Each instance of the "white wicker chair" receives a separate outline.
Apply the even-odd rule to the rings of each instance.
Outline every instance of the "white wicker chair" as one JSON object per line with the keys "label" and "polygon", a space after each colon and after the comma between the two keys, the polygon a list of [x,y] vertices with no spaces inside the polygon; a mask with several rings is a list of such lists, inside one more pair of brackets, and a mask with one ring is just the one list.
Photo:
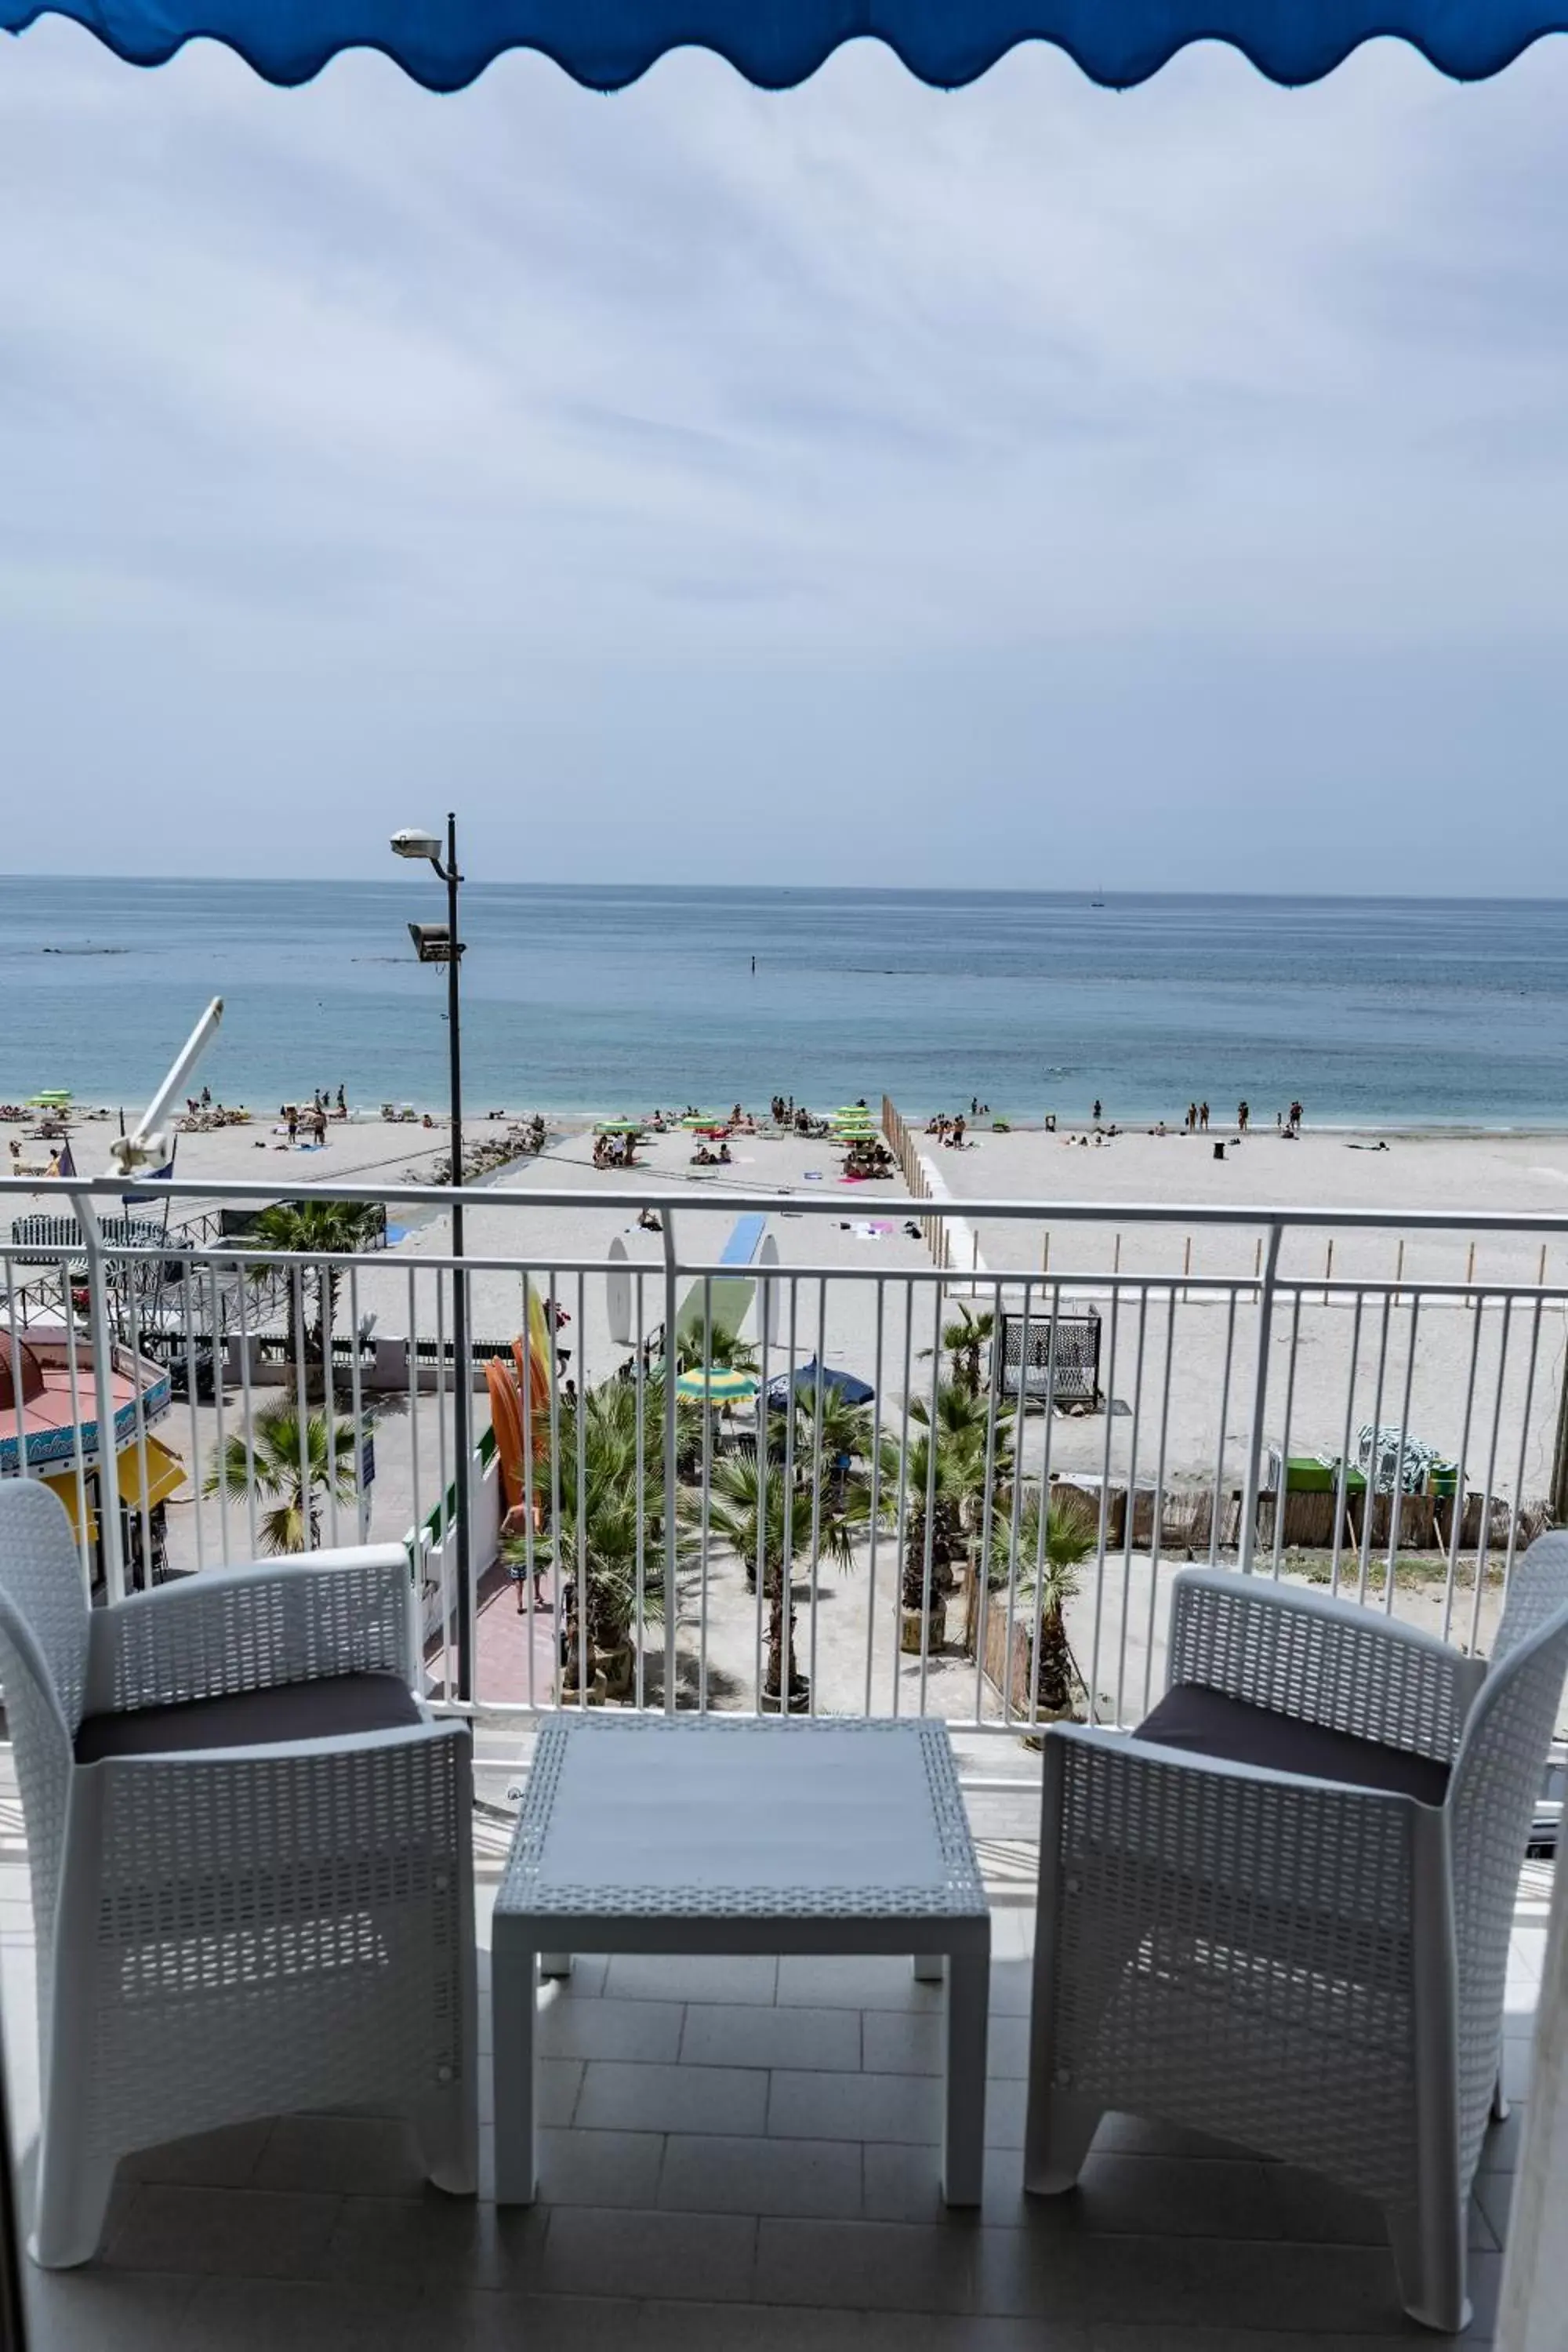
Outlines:
{"label": "white wicker chair", "polygon": [[472,2193],[478,2178],[470,1740],[466,1725],[432,1719],[410,1690],[416,1656],[407,1561],[400,1547],[317,1553],[293,1561],[202,1573],[100,1611],[88,1609],[76,1545],[63,1507],[42,1485],[20,1479],[0,1486],[0,1673],[26,1823],[37,1940],[43,2100],[32,2253],[47,2268],[86,2262],[96,2252],[117,2159],[134,2149],[250,2117],[309,2108],[363,2109],[411,2119],[431,2179],[455,2193]]}
{"label": "white wicker chair", "polygon": [[1509,1937],[1523,1853],[1568,1667],[1568,1533],[1541,1538],[1520,1560],[1490,1668],[1372,1610],[1226,1571],[1184,1570],[1174,1579],[1168,1694],[1137,1735],[1054,1726],[1047,1737],[1026,2165],[1026,2187],[1046,2195],[1071,2188],[1102,2113],[1128,2110],[1193,2126],[1331,2175],[1384,2207],[1408,2315],[1438,2330],[1466,2326],[1467,2205],[1498,2074]]}

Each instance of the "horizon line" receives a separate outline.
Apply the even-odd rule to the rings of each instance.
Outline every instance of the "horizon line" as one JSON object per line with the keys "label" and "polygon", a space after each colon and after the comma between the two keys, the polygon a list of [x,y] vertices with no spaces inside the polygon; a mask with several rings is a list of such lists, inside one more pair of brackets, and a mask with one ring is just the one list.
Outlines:
{"label": "horizon line", "polygon": [[[508,879],[464,876],[464,887],[470,890],[538,890],[589,892],[685,892],[708,895],[802,896],[870,898],[965,898],[1021,900],[1089,899],[1096,906],[1128,901],[1321,903],[1329,904],[1568,907],[1568,895],[1537,892],[1500,892],[1331,890],[1124,888],[1107,890],[1101,886],[1068,885],[1045,890],[965,884],[866,885],[803,881],[788,883],[722,881]],[[161,886],[252,885],[324,892],[348,887],[395,887],[395,876],[359,873],[330,877],[228,872],[115,874],[67,873],[53,869],[14,869],[0,876],[0,886],[43,882],[70,885]]]}

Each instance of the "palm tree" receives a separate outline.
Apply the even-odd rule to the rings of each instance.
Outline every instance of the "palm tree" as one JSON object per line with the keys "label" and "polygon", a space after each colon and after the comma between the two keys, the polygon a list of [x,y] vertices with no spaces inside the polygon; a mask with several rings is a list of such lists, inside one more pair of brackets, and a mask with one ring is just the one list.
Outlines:
{"label": "palm tree", "polygon": [[321,1501],[330,1494],[339,1505],[352,1505],[357,1496],[357,1435],[352,1423],[312,1413],[302,1422],[294,1403],[283,1401],[262,1411],[252,1422],[249,1447],[243,1433],[229,1435],[204,1481],[203,1492],[245,1502],[252,1497],[269,1505],[258,1522],[261,1550],[269,1556],[298,1553],[319,1547],[321,1530]]}
{"label": "palm tree", "polygon": [[[547,1444],[535,1471],[535,1494],[552,1519],[531,1546],[536,1571],[557,1566],[568,1613],[575,1613],[581,1590],[584,1612],[581,1625],[594,1654],[624,1653],[637,1625],[662,1619],[665,1607],[666,1553],[662,1502],[664,1382],[657,1376],[642,1384],[639,1482],[638,1394],[635,1383],[617,1379],[603,1381],[558,1412],[558,1444],[552,1454]],[[503,1557],[515,1567],[526,1562],[530,1548],[525,1539],[503,1544]],[[683,1529],[678,1535],[678,1568],[693,1556],[695,1547]],[[684,1428],[695,1411],[681,1401],[677,1416]]]}
{"label": "palm tree", "polygon": [[[838,1388],[824,1381],[819,1397],[814,1381],[798,1381],[792,1393],[795,1414],[794,1459],[797,1474],[810,1475],[812,1465],[817,1465],[837,1495],[845,1491],[856,1464],[869,1459],[873,1442],[872,1416],[867,1407],[851,1403]],[[772,1432],[770,1452],[775,1462],[784,1459],[784,1436],[782,1425]]]}
{"label": "palm tree", "polygon": [[371,1203],[304,1201],[275,1203],[261,1211],[251,1230],[257,1243],[268,1250],[293,1254],[316,1261],[302,1272],[298,1283],[289,1278],[291,1269],[257,1269],[257,1278],[265,1279],[268,1272],[282,1271],[288,1283],[289,1357],[293,1364],[301,1354],[304,1282],[308,1276],[313,1283],[316,1313],[309,1336],[316,1362],[307,1372],[308,1393],[324,1397],[330,1377],[331,1337],[342,1267],[329,1262],[331,1258],[358,1253],[383,1229],[384,1212]]}
{"label": "palm tree", "polygon": [[[1075,1569],[1097,1549],[1097,1527],[1086,1508],[1053,1496],[1046,1507],[1042,1534],[1042,1498],[1037,1488],[1030,1493],[1019,1511],[1016,1594],[1030,1599],[1030,1613],[1039,1612],[1034,1660],[1037,1712],[1042,1720],[1059,1720],[1071,1715],[1074,1683],[1081,1684],[1065,1629],[1065,1606],[1079,1591]],[[987,1581],[992,1590],[1007,1587],[1015,1556],[1010,1518],[1000,1518],[994,1524]]]}
{"label": "palm tree", "polygon": [[1009,1482],[1014,1466],[1012,1408],[996,1404],[993,1434],[993,1402],[955,1381],[938,1382],[933,1403],[917,1396],[910,1405],[910,1421],[919,1431],[929,1431],[934,1425],[939,1451],[945,1458],[944,1490],[957,1493],[960,1527],[972,1533],[982,1511],[987,1488],[987,1469],[993,1494]]}
{"label": "palm tree", "polygon": [[741,1339],[737,1330],[713,1319],[705,1328],[701,1298],[699,1295],[691,1325],[684,1333],[677,1331],[678,1367],[681,1370],[727,1370],[752,1374],[757,1370],[758,1355],[754,1345]]}
{"label": "palm tree", "polygon": [[[928,1542],[931,1558],[931,1594],[933,1606],[955,1581],[954,1568],[964,1553],[963,1509],[973,1491],[977,1463],[972,1448],[925,1430],[900,1442],[897,1437],[884,1438],[881,1454],[881,1498],[884,1510],[896,1517],[901,1473],[904,1496],[904,1551],[901,1600],[906,1612],[926,1612],[926,1563]],[[983,1480],[984,1454],[977,1464]]]}
{"label": "palm tree", "polygon": [[973,1311],[960,1302],[955,1319],[945,1326],[942,1334],[942,1345],[951,1355],[953,1382],[976,1398],[980,1392],[982,1349],[994,1336],[995,1318],[993,1311]]}
{"label": "palm tree", "polygon": [[[983,1449],[993,1413],[990,1402],[956,1379],[936,1383],[934,1408],[925,1396],[914,1396],[910,1404],[910,1418],[926,1427],[934,1421],[939,1431],[955,1437],[977,1440]],[[1013,1407],[998,1402],[994,1415],[999,1433],[1011,1429]]]}
{"label": "palm tree", "polygon": [[[806,1678],[795,1670],[793,1636],[795,1622],[790,1571],[798,1559],[813,1564],[827,1559],[843,1572],[854,1564],[854,1534],[869,1517],[869,1491],[862,1480],[850,1479],[837,1492],[826,1472],[815,1481],[809,1474],[787,1482],[776,1466],[770,1466],[763,1493],[763,1469],[754,1456],[727,1456],[714,1470],[708,1507],[710,1532],[737,1555],[754,1586],[761,1568],[764,1597],[769,1604],[768,1654],[763,1696],[781,1712],[804,1706],[809,1695]],[[689,1525],[701,1526],[702,1497],[688,1492],[680,1507]],[[812,1559],[815,1527],[816,1561]]]}

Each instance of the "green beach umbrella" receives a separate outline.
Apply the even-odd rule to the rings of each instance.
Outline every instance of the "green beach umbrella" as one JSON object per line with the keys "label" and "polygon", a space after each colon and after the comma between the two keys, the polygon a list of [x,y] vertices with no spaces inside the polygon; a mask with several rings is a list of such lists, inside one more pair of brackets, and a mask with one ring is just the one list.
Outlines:
{"label": "green beach umbrella", "polygon": [[595,1124],[595,1132],[601,1135],[626,1134],[641,1134],[644,1130],[642,1122],[624,1118],[599,1121]]}
{"label": "green beach umbrella", "polygon": [[739,1371],[716,1367],[707,1370],[698,1369],[679,1373],[676,1382],[676,1395],[718,1405],[748,1401],[754,1397],[759,1383],[753,1377]]}

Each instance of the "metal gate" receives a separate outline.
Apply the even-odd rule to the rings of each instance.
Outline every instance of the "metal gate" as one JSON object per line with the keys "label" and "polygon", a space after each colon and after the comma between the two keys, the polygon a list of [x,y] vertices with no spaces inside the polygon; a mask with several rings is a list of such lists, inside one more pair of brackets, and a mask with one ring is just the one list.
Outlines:
{"label": "metal gate", "polygon": [[1100,1317],[1091,1306],[1075,1312],[1038,1316],[1003,1312],[993,1352],[992,1380],[1004,1398],[1043,1403],[1094,1405],[1100,1395]]}

